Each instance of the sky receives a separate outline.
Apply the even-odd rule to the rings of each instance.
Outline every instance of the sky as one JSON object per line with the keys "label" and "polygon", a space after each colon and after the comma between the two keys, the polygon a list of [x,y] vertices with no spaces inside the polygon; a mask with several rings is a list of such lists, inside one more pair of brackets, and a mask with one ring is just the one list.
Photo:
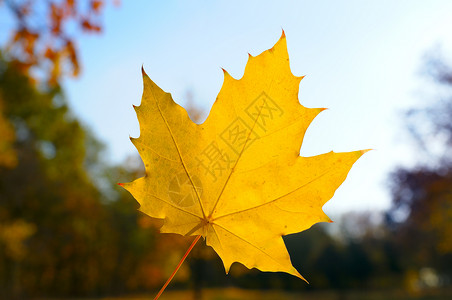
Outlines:
{"label": "sky", "polygon": [[187,104],[188,94],[192,93],[194,104],[208,113],[222,84],[224,67],[234,78],[241,78],[249,54],[256,55],[272,47],[285,29],[292,73],[307,76],[301,82],[299,100],[305,107],[325,107],[329,109],[318,116],[307,131],[300,155],[310,156],[332,151],[348,151],[371,148],[376,149],[366,154],[354,165],[347,179],[323,209],[333,217],[347,211],[384,210],[390,206],[389,173],[398,166],[416,164],[416,153],[412,150],[401,119],[403,111],[422,102],[420,95],[425,80],[420,71],[426,52],[441,44],[444,53],[452,49],[452,17],[452,1],[230,1],[123,1],[119,7],[108,5],[104,17],[104,33],[99,36],[80,36],[78,41],[82,70],[80,78],[64,80],[67,97],[74,112],[106,145],[110,161],[119,163],[129,156],[138,155],[128,137],[139,137],[139,127],[132,105],[139,105],[142,91],[141,66],[160,87],[172,94],[174,100],[183,106]]}

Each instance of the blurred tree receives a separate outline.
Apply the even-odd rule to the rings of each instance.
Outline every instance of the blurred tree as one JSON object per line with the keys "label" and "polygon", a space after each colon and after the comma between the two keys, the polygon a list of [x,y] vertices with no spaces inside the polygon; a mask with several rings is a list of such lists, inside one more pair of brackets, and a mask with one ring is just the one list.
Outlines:
{"label": "blurred tree", "polygon": [[346,273],[349,278],[347,284],[348,287],[359,288],[376,287],[381,288],[395,288],[400,287],[402,281],[401,268],[399,262],[400,256],[400,252],[396,249],[392,235],[387,229],[383,221],[383,214],[379,212],[350,212],[343,215],[339,222],[340,231],[339,235],[342,242],[345,246],[345,265]]}
{"label": "blurred tree", "polygon": [[426,267],[434,267],[452,275],[452,169],[446,172],[426,167],[419,167],[412,170],[400,169],[393,174],[393,208],[389,214],[389,221],[397,237],[397,244],[409,254],[405,256],[405,267],[417,268]]}
{"label": "blurred tree", "polygon": [[391,176],[393,203],[392,209],[388,212],[387,221],[393,232],[396,244],[405,253],[402,257],[404,268],[418,270],[423,267],[432,267],[446,275],[452,276],[452,151],[450,151],[452,144],[452,68],[448,67],[442,59],[431,58],[427,66],[427,72],[436,83],[436,90],[441,90],[440,100],[424,108],[410,110],[407,114],[407,122],[412,136],[418,146],[418,157],[422,160],[417,166],[410,168],[399,168]]}
{"label": "blurred tree", "polygon": [[[39,77],[40,81],[45,82],[51,86],[56,86],[61,77],[65,75],[77,76],[80,71],[80,63],[75,38],[78,32],[98,33],[102,30],[101,19],[105,0],[54,0],[50,1],[36,0],[0,0],[0,8],[5,10],[5,16],[9,16],[13,23],[10,28],[2,29],[2,33],[10,32],[10,38],[6,45],[1,45],[3,55],[14,65],[16,70],[20,70],[35,80]],[[0,160],[0,166],[13,167],[17,164],[17,154],[12,147],[15,137],[13,126],[4,115],[4,99],[0,98]],[[111,0],[118,5],[120,0]]]}
{"label": "blurred tree", "polygon": [[[7,9],[14,23],[11,27],[11,37],[3,52],[9,62],[0,57],[0,196],[0,298],[9,298],[25,295],[37,295],[50,292],[54,294],[69,293],[85,293],[109,284],[108,280],[103,280],[102,271],[108,271],[113,256],[104,254],[110,247],[101,247],[103,243],[109,242],[109,235],[98,239],[108,228],[108,223],[98,221],[107,218],[100,202],[100,193],[91,182],[89,175],[85,170],[88,150],[99,146],[85,129],[71,116],[61,91],[57,83],[61,76],[68,74],[75,76],[79,73],[79,63],[74,39],[77,22],[84,32],[100,32],[99,19],[104,1],[86,1],[82,4],[75,1],[61,1],[5,0],[0,2],[0,8]],[[47,88],[37,89],[30,78],[37,74],[48,83]]]}
{"label": "blurred tree", "polygon": [[[56,84],[63,75],[77,76],[80,71],[80,65],[75,37],[78,32],[98,33],[102,30],[101,17],[105,5],[105,0],[53,0],[49,1],[37,0],[0,0],[0,7],[7,10],[14,23],[9,41],[4,50],[5,56],[14,61],[18,68],[30,75],[33,68],[40,71],[42,76],[51,84]],[[119,3],[119,0],[111,0],[115,3]]]}
{"label": "blurred tree", "polygon": [[[4,115],[13,127],[16,138],[13,146],[17,157],[17,164],[15,168],[0,167],[0,211],[3,236],[0,254],[3,264],[1,293],[6,293],[5,299],[25,293],[37,293],[51,289],[56,293],[67,291],[82,292],[90,289],[101,280],[98,265],[109,266],[108,255],[104,255],[102,260],[97,259],[108,249],[98,245],[106,239],[99,241],[97,237],[100,231],[108,230],[105,223],[97,221],[104,217],[97,189],[93,185],[84,169],[86,132],[69,113],[63,97],[59,90],[38,91],[31,83],[28,77],[22,75],[16,68],[4,61],[0,61],[0,95],[4,108]],[[12,243],[26,244],[26,255],[12,255],[8,249],[12,248]],[[22,232],[20,242],[5,238],[13,234],[18,227]]]}

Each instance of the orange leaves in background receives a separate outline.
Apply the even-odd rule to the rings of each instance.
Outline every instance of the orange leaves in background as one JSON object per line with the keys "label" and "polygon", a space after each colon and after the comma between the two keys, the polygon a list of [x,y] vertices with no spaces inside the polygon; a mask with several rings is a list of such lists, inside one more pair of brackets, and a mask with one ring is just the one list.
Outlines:
{"label": "orange leaves in background", "polygon": [[227,273],[233,262],[239,262],[250,268],[276,272],[281,271],[303,278],[292,265],[282,236],[306,230],[316,223],[330,221],[321,208],[332,196],[345,179],[351,167],[365,151],[338,153],[331,152],[313,157],[300,157],[299,153],[304,134],[312,121],[324,108],[307,108],[299,104],[298,96],[299,84],[303,77],[294,76],[290,69],[285,34],[274,47],[255,57],[250,56],[242,79],[234,79],[225,70],[223,85],[206,121],[199,125],[192,122],[184,109],[173,101],[171,95],[163,91],[143,72],[144,89],[141,106],[135,107],[140,125],[140,138],[132,139],[146,167],[146,176],[121,186],[130,192],[141,205],[140,210],[149,216],[164,220],[161,232],[203,237],[222,259]]}
{"label": "orange leaves in background", "polygon": [[[30,0],[26,1],[10,1],[0,2],[8,8],[16,23],[6,48],[6,55],[13,59],[22,71],[34,77],[31,72],[34,66],[45,73],[44,80],[53,85],[63,76],[67,75],[77,77],[80,71],[80,67],[75,37],[77,30],[88,33],[100,33],[102,30],[101,17],[105,4],[105,0],[87,0],[83,1],[69,0],[59,0],[49,1]],[[118,1],[112,1],[117,6]]]}

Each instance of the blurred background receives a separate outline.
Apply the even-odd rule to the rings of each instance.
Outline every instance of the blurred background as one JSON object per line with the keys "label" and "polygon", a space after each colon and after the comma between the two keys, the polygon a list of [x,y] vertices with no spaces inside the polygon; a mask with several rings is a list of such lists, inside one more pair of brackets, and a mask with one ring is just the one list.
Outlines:
{"label": "blurred background", "polygon": [[284,237],[294,265],[311,284],[282,273],[264,273],[235,264],[227,276],[219,257],[200,241],[160,299],[449,299],[452,295],[452,76],[452,1],[247,1],[214,1],[24,0],[0,0],[0,299],[71,299],[86,298],[151,299],[172,272],[191,242],[190,238],[158,232],[159,222],[139,213],[136,201],[116,184],[143,176],[143,165],[128,137],[140,135],[132,104],[140,104],[142,85],[140,68],[142,64],[149,76],[187,110],[194,121],[203,122],[222,84],[224,67],[235,78],[242,77],[248,54],[256,55],[273,46],[280,36],[282,27],[286,33],[292,72],[296,75],[307,75],[301,84],[299,98],[304,106],[330,108],[315,120],[308,131],[300,155],[309,156],[333,151],[346,151],[374,148],[355,164],[347,179],[324,209],[335,222],[331,224],[317,224],[308,231]]}

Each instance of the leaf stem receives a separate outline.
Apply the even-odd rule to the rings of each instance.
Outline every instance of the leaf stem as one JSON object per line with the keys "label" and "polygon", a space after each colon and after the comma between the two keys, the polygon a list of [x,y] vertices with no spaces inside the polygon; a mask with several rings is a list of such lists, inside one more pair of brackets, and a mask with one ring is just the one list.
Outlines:
{"label": "leaf stem", "polygon": [[185,260],[188,255],[194,247],[199,240],[201,236],[202,235],[198,235],[194,240],[184,255],[175,269],[171,275],[160,290],[154,299],[155,300],[159,299],[159,298],[173,278]]}

